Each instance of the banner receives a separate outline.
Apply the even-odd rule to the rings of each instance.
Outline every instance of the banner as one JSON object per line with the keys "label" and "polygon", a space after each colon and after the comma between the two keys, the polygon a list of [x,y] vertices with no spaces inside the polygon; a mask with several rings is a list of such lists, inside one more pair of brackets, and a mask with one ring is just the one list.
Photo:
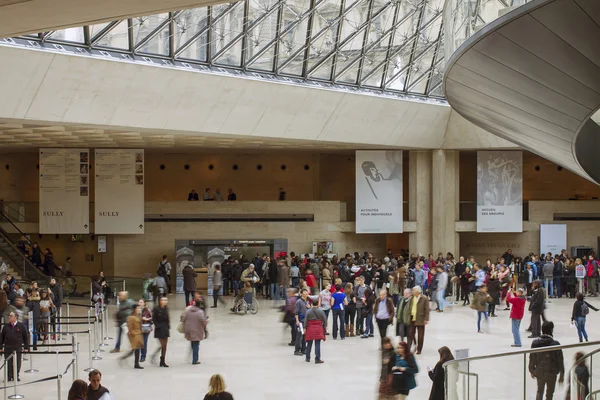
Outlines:
{"label": "banner", "polygon": [[89,149],[62,149],[39,149],[39,234],[89,234]]}
{"label": "banner", "polygon": [[523,228],[522,219],[522,152],[514,151],[484,151],[477,154],[477,232],[522,232]]}
{"label": "banner", "polygon": [[356,151],[356,233],[403,233],[403,202],[402,151]]}
{"label": "banner", "polygon": [[561,250],[567,249],[567,224],[540,224],[540,255],[543,256],[550,252],[552,255],[561,254]]}
{"label": "banner", "polygon": [[95,234],[144,234],[144,150],[138,149],[96,149],[95,157]]}

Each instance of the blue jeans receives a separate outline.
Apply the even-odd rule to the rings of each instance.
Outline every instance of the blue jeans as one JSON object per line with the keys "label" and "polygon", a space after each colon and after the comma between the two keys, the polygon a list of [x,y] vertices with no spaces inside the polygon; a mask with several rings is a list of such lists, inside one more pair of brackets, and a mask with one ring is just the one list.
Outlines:
{"label": "blue jeans", "polygon": [[373,316],[373,311],[366,313],[365,320],[365,324],[366,326],[364,331],[364,335],[374,335]]}
{"label": "blue jeans", "polygon": [[512,323],[512,332],[514,340],[514,344],[518,346],[521,346],[520,333],[519,331],[521,320],[515,319],[511,319]]}
{"label": "blue jeans", "polygon": [[122,325],[119,325],[117,328],[117,337],[115,347],[115,349],[120,350],[121,341],[122,331]]}
{"label": "blue jeans", "polygon": [[198,362],[199,354],[199,348],[200,342],[198,341],[191,341],[192,355],[192,363],[196,363]]}
{"label": "blue jeans", "polygon": [[299,282],[299,277],[293,277],[291,278],[292,280],[292,286],[294,287],[298,286]]}
{"label": "blue jeans", "polygon": [[343,340],[345,337],[345,310],[338,309],[334,309],[333,311],[332,309],[333,315],[333,330],[332,334],[334,339],[338,338],[337,337],[338,329],[338,319],[339,321],[339,330],[340,336]]}
{"label": "blue jeans", "polygon": [[478,311],[478,318],[477,325],[478,331],[481,331],[481,324],[482,314],[485,318],[487,322],[488,316],[487,311]]}
{"label": "blue jeans", "polygon": [[553,278],[545,278],[545,286],[547,290],[547,294],[549,297],[553,297],[554,295],[554,285]]}
{"label": "blue jeans", "polygon": [[585,331],[586,317],[584,316],[578,316],[580,317],[576,317],[576,324],[579,341],[582,342],[584,337],[586,341],[588,341],[588,336],[586,330]]}
{"label": "blue jeans", "polygon": [[[320,353],[321,340],[314,340],[315,344],[315,360],[320,362],[321,358],[321,351]],[[312,348],[313,340],[310,340],[306,342],[306,361],[310,361],[311,350]]]}
{"label": "blue jeans", "polygon": [[324,313],[326,317],[325,330],[325,332],[327,332],[328,320],[328,319],[331,309],[326,309],[328,310],[323,310]]}
{"label": "blue jeans", "polygon": [[443,311],[444,310],[445,302],[445,289],[438,289],[436,293],[437,295],[438,307],[440,311]]}
{"label": "blue jeans", "polygon": [[277,294],[279,285],[276,283],[271,283],[270,286],[270,296],[271,300],[276,300],[278,299],[274,296]]}
{"label": "blue jeans", "polygon": [[141,358],[144,359],[146,358],[147,352],[147,348],[148,338],[150,334],[151,333],[143,333],[143,338],[144,346],[141,350]]}
{"label": "blue jeans", "polygon": [[287,303],[287,286],[278,286],[277,293],[277,297],[286,301]]}

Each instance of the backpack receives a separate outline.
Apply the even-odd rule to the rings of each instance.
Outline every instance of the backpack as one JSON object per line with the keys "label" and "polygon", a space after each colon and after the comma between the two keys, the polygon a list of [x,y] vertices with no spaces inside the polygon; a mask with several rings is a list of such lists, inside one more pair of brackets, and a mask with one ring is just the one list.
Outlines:
{"label": "backpack", "polygon": [[166,263],[160,262],[159,265],[157,272],[157,274],[161,276],[165,276],[167,275],[166,268]]}
{"label": "backpack", "polygon": [[589,314],[590,310],[586,303],[584,301],[581,306],[581,316],[587,316]]}

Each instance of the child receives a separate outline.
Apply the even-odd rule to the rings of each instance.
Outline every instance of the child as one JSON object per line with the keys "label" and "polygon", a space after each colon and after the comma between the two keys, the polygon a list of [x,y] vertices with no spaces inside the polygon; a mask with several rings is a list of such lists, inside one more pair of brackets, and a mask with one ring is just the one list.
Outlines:
{"label": "child", "polygon": [[364,308],[363,313],[365,313],[365,326],[366,324],[365,330],[361,338],[374,337],[373,316],[373,308],[375,300],[374,294],[371,288],[368,287],[365,291],[364,294],[366,300],[366,304]]}
{"label": "child", "polygon": [[478,333],[483,333],[481,330],[481,320],[482,314],[485,318],[486,322],[488,321],[487,304],[493,301],[491,297],[487,292],[487,285],[481,285],[478,290],[474,295],[473,301],[471,305],[471,308],[477,311],[478,315],[477,325]]}

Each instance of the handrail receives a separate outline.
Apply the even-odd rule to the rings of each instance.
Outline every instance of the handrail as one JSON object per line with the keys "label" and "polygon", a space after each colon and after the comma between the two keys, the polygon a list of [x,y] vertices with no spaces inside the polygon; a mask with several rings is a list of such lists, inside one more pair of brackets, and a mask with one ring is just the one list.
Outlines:
{"label": "handrail", "polygon": [[[12,240],[4,229],[0,228],[0,236],[2,236],[9,245],[14,250],[22,257],[25,262],[30,264],[30,271],[35,271],[36,277],[43,277],[41,278],[37,278],[37,280],[50,279],[50,277],[46,277],[42,272],[38,270],[36,266],[22,253],[20,249],[15,246]],[[23,278],[27,278],[27,272],[25,267],[20,267],[19,265],[15,265],[14,267],[22,270],[23,274]],[[0,214],[12,224],[12,223],[1,211]],[[20,230],[16,229],[20,232]]]}
{"label": "handrail", "polygon": [[447,367],[449,366],[458,364],[462,362],[468,362],[486,359],[512,356],[546,352],[555,350],[559,350],[583,347],[588,346],[600,345],[600,341],[596,341],[594,342],[590,342],[573,344],[552,346],[535,348],[536,349],[519,350],[519,351],[499,353],[481,356],[470,357],[468,358],[456,359],[448,361],[443,364],[443,367]]}
{"label": "handrail", "polygon": [[24,237],[31,246],[33,245],[33,242],[29,239],[27,237],[11,220],[11,219],[6,216],[2,210],[0,210],[0,216],[4,217],[5,220],[9,222],[12,226],[20,235],[20,236]]}
{"label": "handrail", "polygon": [[9,209],[17,214],[18,217],[23,217],[25,220],[26,216],[19,211],[20,210],[12,206],[13,203],[11,202],[7,202],[1,201],[0,204],[2,204],[2,209],[1,207],[0,212],[4,212],[4,209],[8,208]]}
{"label": "handrail", "polygon": [[600,390],[596,390],[596,391],[590,393],[586,396],[585,400],[591,400],[593,395],[593,398],[597,397],[596,395],[600,394]]}

